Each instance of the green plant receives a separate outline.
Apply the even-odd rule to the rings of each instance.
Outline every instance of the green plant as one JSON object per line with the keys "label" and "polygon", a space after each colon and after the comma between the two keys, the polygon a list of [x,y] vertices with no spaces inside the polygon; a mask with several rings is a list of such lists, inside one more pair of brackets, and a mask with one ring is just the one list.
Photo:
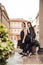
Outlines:
{"label": "green plant", "polygon": [[8,31],[4,25],[2,24],[0,24],[0,65],[5,65],[6,64],[6,60],[9,58],[10,53],[12,53],[13,48],[14,50],[14,45],[9,37],[9,35]]}

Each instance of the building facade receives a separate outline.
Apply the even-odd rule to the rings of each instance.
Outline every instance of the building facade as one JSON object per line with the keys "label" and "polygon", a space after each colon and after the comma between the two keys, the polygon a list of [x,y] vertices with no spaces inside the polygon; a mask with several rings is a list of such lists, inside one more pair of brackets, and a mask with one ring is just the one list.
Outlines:
{"label": "building facade", "polygon": [[0,23],[4,24],[5,25],[8,30],[9,28],[9,24],[10,26],[9,19],[8,15],[5,8],[0,2]]}
{"label": "building facade", "polygon": [[39,34],[40,38],[39,39],[41,44],[40,45],[42,49],[43,47],[43,0],[38,0],[40,1],[39,8],[39,25],[40,33],[39,31],[40,35]]}

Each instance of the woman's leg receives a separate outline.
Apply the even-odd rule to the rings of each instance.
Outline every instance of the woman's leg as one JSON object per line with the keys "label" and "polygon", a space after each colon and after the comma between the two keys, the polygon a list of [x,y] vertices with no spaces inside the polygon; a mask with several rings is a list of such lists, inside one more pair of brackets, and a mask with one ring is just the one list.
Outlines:
{"label": "woman's leg", "polygon": [[30,42],[29,47],[29,53],[32,53],[32,44]]}
{"label": "woman's leg", "polygon": [[24,47],[24,51],[26,54],[29,49],[29,45],[30,41],[28,34],[25,39]]}

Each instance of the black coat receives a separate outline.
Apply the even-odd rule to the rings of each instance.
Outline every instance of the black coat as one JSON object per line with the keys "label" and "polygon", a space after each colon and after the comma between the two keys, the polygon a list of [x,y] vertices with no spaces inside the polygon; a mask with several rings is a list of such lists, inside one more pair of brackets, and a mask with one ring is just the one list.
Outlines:
{"label": "black coat", "polygon": [[20,34],[21,41],[23,41],[24,35],[24,31],[22,30]]}
{"label": "black coat", "polygon": [[29,28],[30,32],[29,34],[27,30],[27,32],[32,42],[35,38],[36,36],[36,35],[33,27],[31,27]]}

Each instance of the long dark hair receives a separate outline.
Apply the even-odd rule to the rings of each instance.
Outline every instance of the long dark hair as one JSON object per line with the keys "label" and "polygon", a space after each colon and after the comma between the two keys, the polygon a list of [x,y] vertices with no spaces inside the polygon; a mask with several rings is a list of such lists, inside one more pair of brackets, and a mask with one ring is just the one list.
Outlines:
{"label": "long dark hair", "polygon": [[29,23],[31,28],[32,26],[31,22],[27,22],[28,25]]}

